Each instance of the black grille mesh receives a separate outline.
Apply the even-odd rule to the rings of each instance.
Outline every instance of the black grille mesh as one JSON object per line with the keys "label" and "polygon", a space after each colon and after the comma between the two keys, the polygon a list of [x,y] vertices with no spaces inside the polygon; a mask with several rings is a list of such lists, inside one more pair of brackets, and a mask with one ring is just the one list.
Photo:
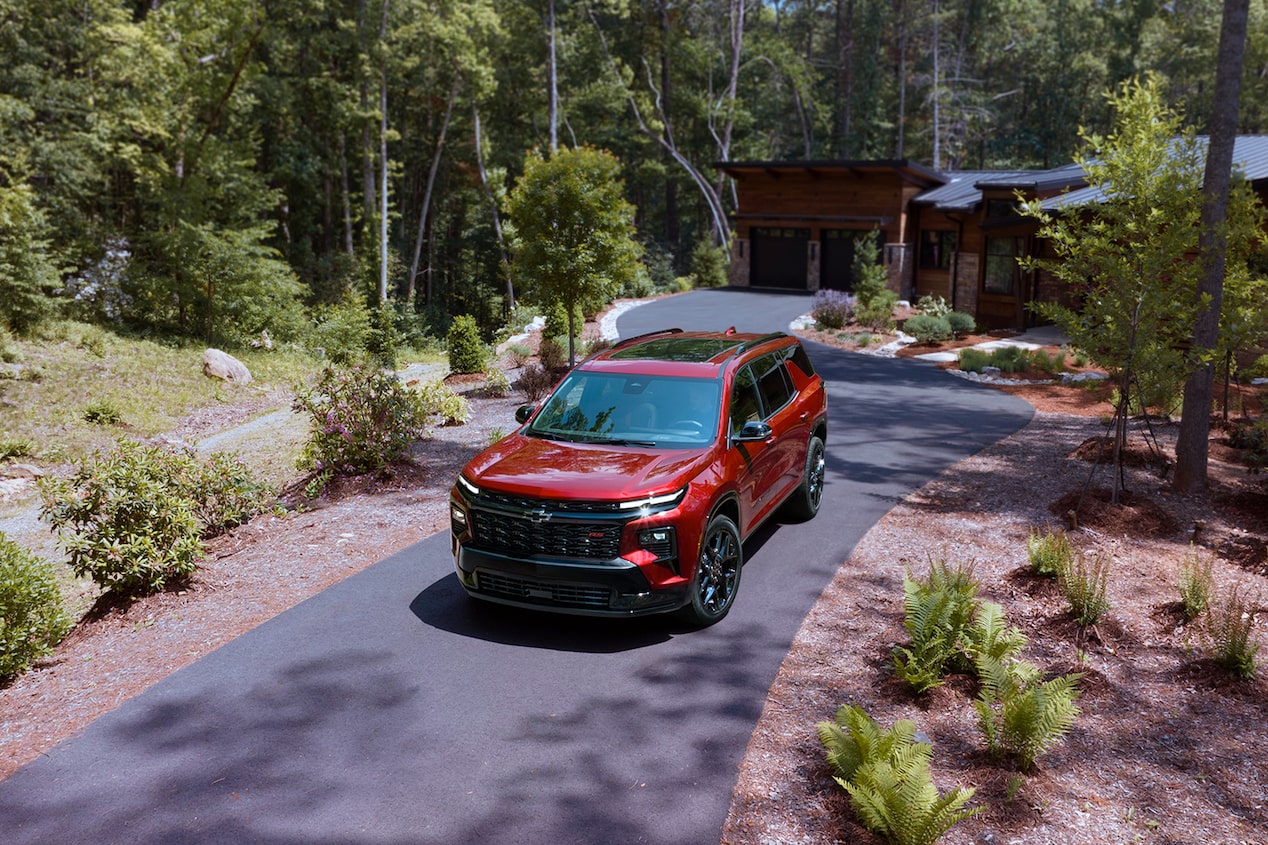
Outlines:
{"label": "black grille mesh", "polygon": [[544,555],[608,560],[618,556],[623,524],[610,522],[602,523],[580,522],[569,520],[545,520],[491,511],[479,510],[474,517],[475,544],[484,549],[515,555]]}

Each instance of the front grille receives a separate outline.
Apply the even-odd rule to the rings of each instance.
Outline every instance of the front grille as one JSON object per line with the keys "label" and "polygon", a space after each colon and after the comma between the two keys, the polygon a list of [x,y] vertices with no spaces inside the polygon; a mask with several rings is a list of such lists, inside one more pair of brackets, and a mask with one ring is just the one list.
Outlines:
{"label": "front grille", "polygon": [[573,557],[609,560],[618,556],[623,523],[597,523],[566,520],[539,520],[501,512],[481,510],[474,513],[473,524],[476,545],[487,550],[522,556],[540,554],[551,556]]}
{"label": "front grille", "polygon": [[578,608],[605,609],[609,607],[610,591],[605,587],[550,583],[517,578],[500,573],[495,573],[479,570],[477,574],[477,588],[482,593],[529,602],[538,602]]}
{"label": "front grille", "polygon": [[526,511],[531,511],[543,509],[556,512],[589,513],[620,513],[624,511],[617,502],[597,502],[578,500],[558,500],[536,499],[516,496],[485,490],[480,493],[480,503],[489,504],[499,508]]}

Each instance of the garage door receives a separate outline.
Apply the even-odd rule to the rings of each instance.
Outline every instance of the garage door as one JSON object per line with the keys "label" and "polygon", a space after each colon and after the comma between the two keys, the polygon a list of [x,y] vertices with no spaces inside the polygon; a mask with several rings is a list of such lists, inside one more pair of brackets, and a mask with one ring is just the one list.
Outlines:
{"label": "garage door", "polygon": [[[854,265],[857,239],[870,237],[879,241],[879,232],[846,229],[844,230],[823,230],[822,235],[822,252],[820,276],[820,288],[851,292],[855,286]],[[877,255],[879,259],[879,249]]]}
{"label": "garage door", "polygon": [[750,285],[760,287],[806,289],[807,281],[809,229],[795,228],[753,228],[750,233],[751,254],[750,269]]}

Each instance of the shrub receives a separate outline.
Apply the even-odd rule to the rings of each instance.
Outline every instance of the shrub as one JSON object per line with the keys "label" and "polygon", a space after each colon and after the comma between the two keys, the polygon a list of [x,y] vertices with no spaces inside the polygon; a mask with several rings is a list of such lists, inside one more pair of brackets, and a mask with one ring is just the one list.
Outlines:
{"label": "shrub", "polygon": [[856,300],[852,295],[836,290],[819,290],[813,295],[811,307],[811,314],[820,328],[835,329],[841,329],[853,319]]}
{"label": "shrub", "polygon": [[115,405],[105,399],[88,404],[83,413],[83,419],[90,424],[99,425],[119,425],[122,421],[122,414]]}
{"label": "shrub", "polygon": [[1178,587],[1182,607],[1186,617],[1191,620],[1198,618],[1210,605],[1210,601],[1216,589],[1213,574],[1213,560],[1208,556],[1199,554],[1193,547],[1179,564],[1177,574]]}
{"label": "shrub", "polygon": [[1027,544],[1028,556],[1032,571],[1040,575],[1056,577],[1068,567],[1073,558],[1074,551],[1068,535],[1062,530],[1049,530],[1042,534],[1032,529]]}
{"label": "shrub", "polygon": [[832,722],[819,722],[817,729],[835,773],[834,778],[849,794],[853,810],[865,827],[892,842],[901,845],[929,845],[936,842],[954,824],[979,812],[984,808],[965,808],[976,790],[957,788],[945,794],[939,794],[929,769],[933,749],[927,742],[917,742],[915,724],[907,720],[898,720],[889,731],[881,730],[862,709],[852,706],[842,706]]}
{"label": "shrub", "polygon": [[180,469],[186,493],[195,504],[194,511],[202,526],[203,539],[214,537],[248,521],[268,508],[274,497],[272,491],[254,479],[248,467],[236,457],[225,453],[215,453],[205,461],[199,461],[192,451],[171,455],[175,469]]}
{"label": "shrub", "polygon": [[551,337],[543,336],[539,344],[538,356],[541,366],[549,372],[553,372],[566,366],[567,354],[564,348],[558,341]]}
{"label": "shrub", "polygon": [[398,352],[404,341],[404,335],[397,324],[397,312],[390,303],[383,303],[369,312],[369,329],[365,341],[365,347],[369,356],[383,367],[396,368]]}
{"label": "shrub", "polygon": [[310,416],[310,433],[299,458],[299,467],[314,470],[325,479],[335,474],[351,475],[377,471],[405,455],[412,442],[424,435],[427,417],[423,402],[418,395],[403,387],[396,378],[375,368],[356,367],[345,369],[327,367],[316,385],[310,390],[299,392],[291,407]]}
{"label": "shrub", "polygon": [[992,365],[997,367],[1004,373],[1014,373],[1023,372],[1031,367],[1031,356],[1029,351],[1021,347],[1006,345],[992,351],[990,360]]}
{"label": "shrub", "polygon": [[469,315],[458,315],[451,324],[447,335],[449,366],[452,373],[466,374],[482,372],[485,368],[486,354],[475,318]]}
{"label": "shrub", "polygon": [[498,367],[489,367],[485,373],[485,379],[482,389],[484,395],[494,398],[504,398],[510,391],[510,381],[506,373]]}
{"label": "shrub", "polygon": [[929,343],[948,339],[951,335],[951,328],[946,318],[920,313],[906,320],[903,327],[904,332],[914,336],[919,343]]}
{"label": "shrub", "polygon": [[1076,684],[1082,676],[1076,673],[1041,682],[1038,668],[1026,661],[997,659],[980,653],[974,658],[981,689],[974,703],[981,731],[991,754],[998,757],[1007,752],[1014,755],[1023,771],[1030,769],[1037,758],[1046,752],[1070,730],[1079,712],[1075,702],[1079,694]]}
{"label": "shrub", "polygon": [[47,476],[39,481],[42,499],[41,517],[50,522],[66,551],[75,576],[88,576],[104,589],[127,595],[159,591],[170,581],[193,573],[203,553],[201,538],[202,529],[193,500],[164,450],[124,440],[109,454],[97,453],[65,480]]}
{"label": "shrub", "polygon": [[48,655],[70,629],[72,622],[64,610],[52,567],[23,547],[12,541],[0,530],[0,678],[7,678],[24,672],[35,660]]}
{"label": "shrub", "polygon": [[1065,367],[1066,352],[1062,349],[1051,355],[1040,349],[1035,349],[1030,356],[1030,365],[1033,369],[1050,374],[1054,374],[1063,371]]}
{"label": "shrub", "polygon": [[370,310],[358,298],[350,297],[335,305],[321,307],[315,311],[315,324],[309,334],[309,344],[323,351],[326,357],[336,365],[349,365],[365,359],[373,328]]}
{"label": "shrub", "polygon": [[696,244],[690,256],[689,269],[695,287],[724,287],[728,282],[729,255],[724,247],[714,245],[705,239]]}
{"label": "shrub", "polygon": [[976,329],[976,323],[974,318],[970,315],[962,312],[950,311],[945,316],[953,336],[958,337],[973,333]]}
{"label": "shrub", "polygon": [[463,397],[458,395],[442,381],[435,380],[423,384],[416,389],[424,415],[429,418],[435,418],[441,426],[453,426],[465,424],[470,416],[469,404]]}
{"label": "shrub", "polygon": [[1229,443],[1232,447],[1246,450],[1243,459],[1251,473],[1257,473],[1268,466],[1268,418],[1264,418],[1251,425],[1235,425],[1229,437]]}
{"label": "shrub", "polygon": [[1081,552],[1076,552],[1069,564],[1058,575],[1058,582],[1067,599],[1070,611],[1078,624],[1086,626],[1094,624],[1110,609],[1106,593],[1110,558],[1105,555],[1097,555],[1090,563]]}
{"label": "shrub", "polygon": [[962,371],[979,373],[986,367],[991,365],[991,357],[990,353],[971,347],[967,347],[958,350],[958,366]]}
{"label": "shrub", "polygon": [[949,664],[963,656],[966,632],[975,614],[978,584],[973,578],[973,564],[951,567],[944,561],[931,561],[930,571],[926,579],[914,579],[909,573],[904,579],[905,611],[905,626],[911,638],[910,646],[897,646],[893,652],[893,664],[897,675],[920,693],[940,685]]}
{"label": "shrub", "polygon": [[951,307],[942,296],[927,295],[920,298],[915,305],[915,309],[921,313],[929,316],[946,318],[951,312]]}
{"label": "shrub", "polygon": [[1239,589],[1235,587],[1221,602],[1208,608],[1203,629],[1211,655],[1235,677],[1251,680],[1256,677],[1259,644],[1253,640],[1254,607],[1242,598]]}
{"label": "shrub", "polygon": [[518,388],[528,402],[536,402],[548,393],[555,383],[555,378],[552,372],[541,365],[533,364],[528,364],[524,368],[517,383]]}

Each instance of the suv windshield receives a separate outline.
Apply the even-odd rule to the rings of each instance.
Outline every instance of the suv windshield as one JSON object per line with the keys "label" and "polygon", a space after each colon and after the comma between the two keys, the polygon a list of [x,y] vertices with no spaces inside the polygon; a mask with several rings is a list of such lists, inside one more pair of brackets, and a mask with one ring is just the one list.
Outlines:
{"label": "suv windshield", "polygon": [[720,416],[720,381],[710,378],[690,378],[590,372],[574,370],[559,386],[525,432],[532,436],[575,441],[624,443],[630,445],[695,446],[708,444],[715,439]]}

